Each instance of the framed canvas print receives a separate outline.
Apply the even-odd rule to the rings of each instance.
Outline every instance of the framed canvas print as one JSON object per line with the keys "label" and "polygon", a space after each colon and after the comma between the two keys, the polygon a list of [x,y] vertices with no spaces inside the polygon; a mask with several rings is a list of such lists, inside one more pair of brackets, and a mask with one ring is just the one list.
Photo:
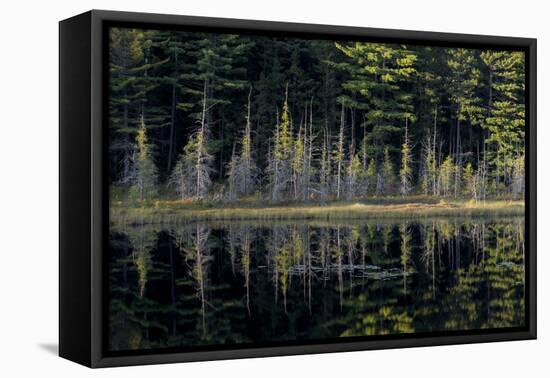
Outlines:
{"label": "framed canvas print", "polygon": [[536,338],[536,179],[535,175],[536,41],[531,39],[99,11],[92,11],[60,22],[60,356],[91,367],[97,367],[527,339]]}

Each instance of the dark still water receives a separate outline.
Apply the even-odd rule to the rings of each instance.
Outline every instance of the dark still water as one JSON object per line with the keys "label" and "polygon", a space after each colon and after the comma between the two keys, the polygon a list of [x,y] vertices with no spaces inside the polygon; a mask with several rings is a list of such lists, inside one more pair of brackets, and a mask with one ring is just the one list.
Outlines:
{"label": "dark still water", "polygon": [[366,221],[324,224],[318,222],[274,223],[197,223],[173,226],[129,226],[112,229],[110,245],[108,342],[111,351],[226,345],[331,339],[342,337],[513,327],[523,326],[525,319],[524,218],[501,219],[444,219],[416,222],[391,223]]}

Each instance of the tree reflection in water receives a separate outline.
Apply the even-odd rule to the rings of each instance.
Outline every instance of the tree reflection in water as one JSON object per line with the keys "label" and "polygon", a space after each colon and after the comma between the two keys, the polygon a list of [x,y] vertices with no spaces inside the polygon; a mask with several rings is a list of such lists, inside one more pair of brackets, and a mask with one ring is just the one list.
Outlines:
{"label": "tree reflection in water", "polygon": [[241,344],[424,332],[516,327],[524,325],[524,294],[525,274],[524,223],[522,218],[500,219],[462,219],[458,218],[395,223],[349,222],[331,224],[299,222],[295,223],[203,223],[157,227],[141,225],[112,230],[110,242],[109,283],[109,344],[112,351],[225,344]]}

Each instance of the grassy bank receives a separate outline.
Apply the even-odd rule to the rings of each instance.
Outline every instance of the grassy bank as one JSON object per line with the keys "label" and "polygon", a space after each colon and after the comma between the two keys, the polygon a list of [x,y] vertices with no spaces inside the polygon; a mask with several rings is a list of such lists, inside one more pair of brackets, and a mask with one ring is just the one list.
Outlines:
{"label": "grassy bank", "polygon": [[472,201],[461,200],[437,201],[430,198],[415,197],[411,198],[379,198],[374,200],[330,203],[324,206],[316,204],[293,204],[259,207],[250,203],[226,204],[225,205],[192,203],[177,201],[158,201],[136,205],[130,205],[118,202],[112,203],[111,208],[111,223],[117,224],[153,223],[157,224],[172,223],[184,223],[192,221],[241,220],[325,220],[329,221],[342,219],[394,219],[450,216],[455,217],[509,216],[520,215],[524,214],[524,201],[516,201],[494,200],[476,203]]}

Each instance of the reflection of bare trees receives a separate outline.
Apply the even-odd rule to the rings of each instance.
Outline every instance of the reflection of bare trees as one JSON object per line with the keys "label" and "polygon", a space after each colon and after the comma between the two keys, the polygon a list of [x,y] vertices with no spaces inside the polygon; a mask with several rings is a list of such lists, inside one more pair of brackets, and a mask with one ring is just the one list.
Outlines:
{"label": "reflection of bare trees", "polygon": [[[439,219],[416,222],[324,225],[315,223],[254,225],[249,223],[234,223],[230,225],[187,225],[169,233],[169,241],[152,228],[137,226],[125,231],[130,245],[113,274],[120,275],[117,285],[125,285],[121,293],[126,296],[126,304],[116,307],[116,327],[132,327],[117,340],[118,345],[123,345],[123,335],[142,330],[139,338],[131,345],[147,345],[152,336],[148,328],[156,328],[155,334],[166,331],[175,343],[209,342],[213,340],[225,340],[236,326],[263,319],[272,327],[307,326],[323,335],[346,336],[441,330],[504,327],[524,324],[524,224],[521,218],[503,221]],[[154,305],[161,281],[166,279],[166,306]],[[163,263],[157,261],[160,256],[166,256]],[[196,333],[189,331],[192,323]],[[232,339],[243,339],[237,334]]]}
{"label": "reflection of bare trees", "polygon": [[431,275],[431,289],[432,299],[435,299],[436,270],[435,265],[435,261],[436,257],[435,253],[436,249],[435,228],[435,222],[427,222],[421,230],[423,241],[423,253],[421,257],[421,261],[423,261],[425,265],[425,271]]}
{"label": "reflection of bare trees", "polygon": [[229,245],[233,273],[236,271],[234,266],[240,252],[240,263],[244,280],[246,304],[247,311],[249,316],[251,315],[250,306],[250,276],[251,254],[251,248],[255,237],[253,228],[249,225],[229,225],[229,232],[227,237]]}
{"label": "reflection of bare trees", "polygon": [[127,230],[128,237],[133,247],[132,256],[138,275],[138,282],[140,297],[144,296],[146,286],[148,278],[148,274],[151,269],[152,264],[151,257],[151,250],[153,247],[156,240],[156,232],[143,225],[139,225],[136,227],[132,227]]}
{"label": "reflection of bare trees", "polygon": [[411,232],[406,223],[404,223],[399,226],[401,242],[401,262],[403,274],[403,292],[405,296],[407,293],[407,279],[410,261],[410,257],[411,251],[410,252],[411,244]]}
{"label": "reflection of bare trees", "polygon": [[205,227],[197,223],[191,230],[184,230],[176,235],[177,242],[184,255],[185,261],[189,268],[190,274],[196,286],[197,296],[199,298],[201,307],[202,328],[203,336],[206,334],[206,306],[210,305],[207,300],[206,293],[206,287],[208,279],[208,266],[212,259],[210,251],[207,247],[207,243],[209,234],[209,230]]}
{"label": "reflection of bare trees", "polygon": [[341,236],[340,232],[341,230],[340,226],[336,226],[336,248],[333,248],[333,253],[337,263],[337,267],[338,287],[339,297],[340,309],[342,309],[343,303],[343,284],[342,261],[342,255],[343,253],[341,243]]}

